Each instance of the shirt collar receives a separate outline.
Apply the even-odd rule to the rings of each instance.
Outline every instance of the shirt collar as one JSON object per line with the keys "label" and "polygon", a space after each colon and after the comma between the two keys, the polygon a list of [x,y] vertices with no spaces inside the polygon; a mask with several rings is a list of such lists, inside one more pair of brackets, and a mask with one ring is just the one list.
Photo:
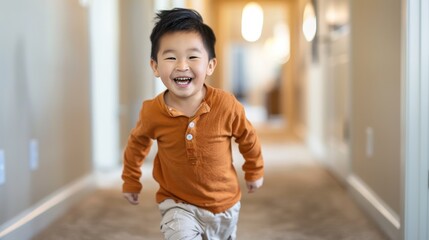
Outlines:
{"label": "shirt collar", "polygon": [[[213,87],[212,87],[208,85],[204,84],[204,87],[206,87],[206,93],[203,100],[197,110],[193,117],[189,117],[191,118],[195,118],[203,114],[210,112],[211,108],[209,104],[211,96],[212,96],[213,92]],[[165,91],[158,96],[159,102],[160,100],[161,107],[168,115],[172,117],[176,117],[185,116],[184,114],[179,111],[175,110],[175,109],[170,107],[166,104],[164,100],[164,96],[168,89],[165,90]]]}

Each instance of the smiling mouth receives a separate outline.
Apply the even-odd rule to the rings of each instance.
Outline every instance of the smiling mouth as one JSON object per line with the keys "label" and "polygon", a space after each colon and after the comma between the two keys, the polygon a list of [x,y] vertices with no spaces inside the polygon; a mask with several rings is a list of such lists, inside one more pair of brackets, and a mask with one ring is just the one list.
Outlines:
{"label": "smiling mouth", "polygon": [[184,77],[177,77],[179,78],[174,78],[174,81],[179,85],[188,85],[192,80],[192,78]]}

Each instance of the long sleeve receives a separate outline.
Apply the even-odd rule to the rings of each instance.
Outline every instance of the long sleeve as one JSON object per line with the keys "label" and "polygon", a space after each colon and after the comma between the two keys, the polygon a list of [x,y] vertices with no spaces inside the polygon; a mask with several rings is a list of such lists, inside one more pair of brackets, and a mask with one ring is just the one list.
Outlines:
{"label": "long sleeve", "polygon": [[235,115],[232,123],[233,135],[238,145],[240,153],[244,156],[245,162],[242,167],[242,168],[245,173],[245,181],[255,181],[263,177],[264,171],[264,166],[261,149],[261,145],[258,138],[254,128],[251,124],[247,119],[245,115],[244,107],[236,100]]}
{"label": "long sleeve", "polygon": [[140,192],[142,188],[142,184],[140,183],[141,171],[141,167],[144,161],[150,150],[152,143],[152,139],[148,136],[147,131],[149,125],[145,118],[143,108],[142,108],[139,119],[137,123],[135,128],[131,132],[128,141],[127,145],[124,151],[123,169],[122,178],[124,182],[123,185],[123,192],[129,192],[136,193]]}

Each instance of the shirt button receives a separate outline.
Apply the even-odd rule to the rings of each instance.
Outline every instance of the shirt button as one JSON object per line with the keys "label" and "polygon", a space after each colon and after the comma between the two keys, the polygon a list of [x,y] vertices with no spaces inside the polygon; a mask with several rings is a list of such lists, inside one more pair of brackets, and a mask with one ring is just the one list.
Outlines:
{"label": "shirt button", "polygon": [[190,141],[190,140],[194,139],[193,138],[192,134],[187,134],[186,137],[186,139]]}
{"label": "shirt button", "polygon": [[193,128],[195,125],[195,123],[194,122],[190,122],[189,124],[189,128]]}

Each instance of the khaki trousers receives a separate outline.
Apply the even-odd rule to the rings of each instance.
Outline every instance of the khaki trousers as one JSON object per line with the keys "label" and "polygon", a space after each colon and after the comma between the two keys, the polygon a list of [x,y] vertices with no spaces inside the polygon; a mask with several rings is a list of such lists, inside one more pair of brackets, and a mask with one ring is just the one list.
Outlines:
{"label": "khaki trousers", "polygon": [[240,207],[241,206],[240,202],[236,203],[233,207],[222,213],[214,214],[209,211],[190,204],[180,203],[176,203],[174,200],[168,199],[159,204],[159,208],[161,212],[162,218],[160,226],[162,232],[165,240],[235,240]]}

